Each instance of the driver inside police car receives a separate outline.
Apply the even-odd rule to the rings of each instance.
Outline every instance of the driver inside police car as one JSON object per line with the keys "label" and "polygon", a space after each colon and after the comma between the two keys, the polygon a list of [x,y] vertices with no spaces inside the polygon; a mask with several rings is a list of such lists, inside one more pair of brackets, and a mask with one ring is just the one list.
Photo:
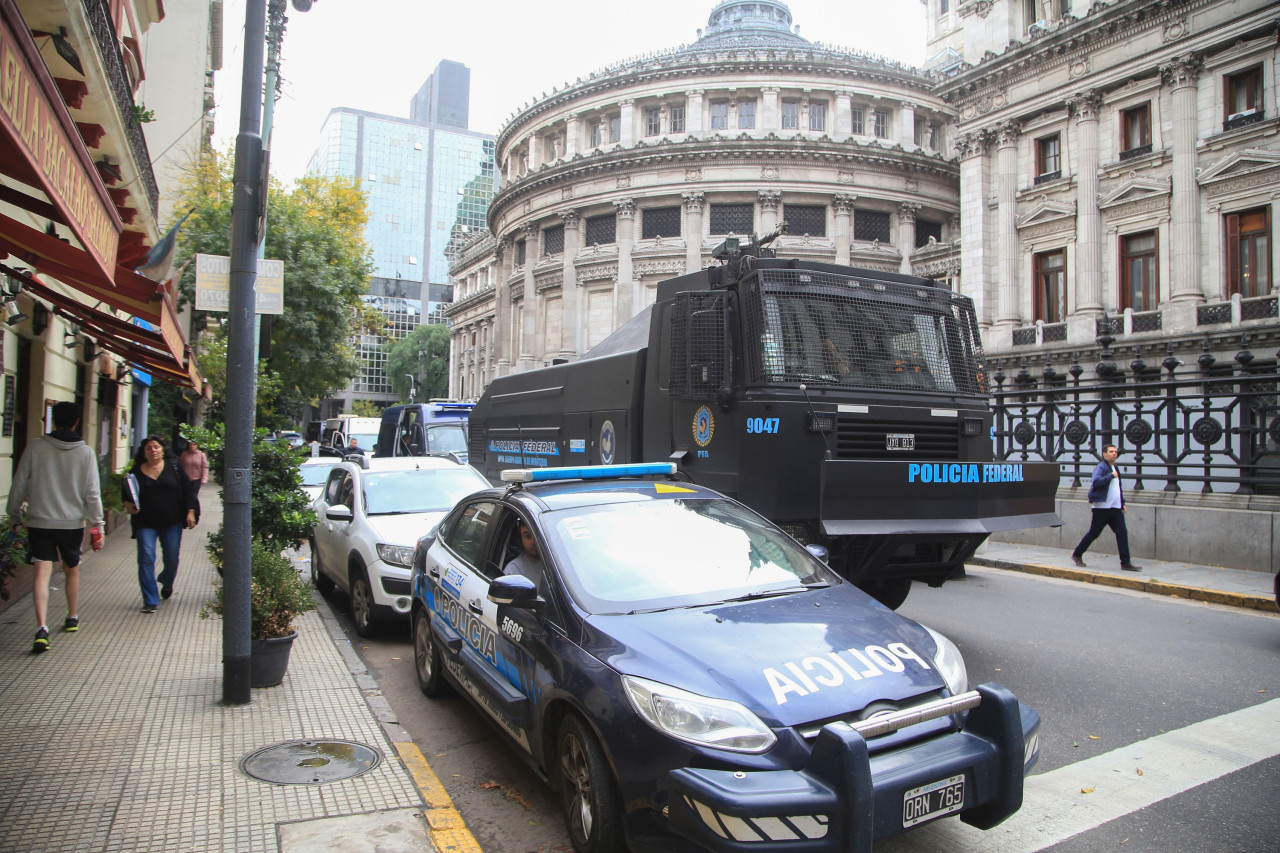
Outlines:
{"label": "driver inside police car", "polygon": [[528,525],[522,522],[519,526],[521,545],[521,553],[507,563],[504,569],[504,574],[510,575],[517,574],[522,575],[537,584],[541,582],[543,575],[543,564],[539,547],[532,531]]}

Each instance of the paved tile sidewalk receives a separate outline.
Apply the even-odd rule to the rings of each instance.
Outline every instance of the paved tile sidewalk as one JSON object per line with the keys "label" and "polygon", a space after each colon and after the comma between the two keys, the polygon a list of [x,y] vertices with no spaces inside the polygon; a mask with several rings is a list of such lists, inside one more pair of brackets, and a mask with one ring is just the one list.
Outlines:
{"label": "paved tile sidewalk", "polygon": [[[0,614],[0,704],[5,748],[0,751],[0,853],[46,851],[288,851],[288,837],[344,838],[344,850],[432,850],[422,818],[423,800],[318,611],[301,616],[288,672],[281,687],[254,689],[249,706],[222,705],[222,620],[197,617],[216,575],[204,549],[205,538],[221,521],[220,506],[209,506],[199,527],[184,534],[176,594],[152,615],[142,614],[134,547],[127,527],[113,532],[102,552],[86,556],[82,570],[79,633],[62,633],[65,604],[61,574],[55,572],[48,617],[53,630],[49,652],[31,654],[35,625],[29,587],[12,590],[21,599]],[[340,738],[372,746],[384,754],[380,766],[358,777],[317,785],[278,785],[251,778],[239,769],[240,759],[263,747],[312,738]]]}

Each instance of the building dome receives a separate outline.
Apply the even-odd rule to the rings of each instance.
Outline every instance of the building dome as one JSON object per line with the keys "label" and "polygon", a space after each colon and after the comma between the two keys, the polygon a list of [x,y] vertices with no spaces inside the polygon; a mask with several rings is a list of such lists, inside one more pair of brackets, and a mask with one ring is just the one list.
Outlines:
{"label": "building dome", "polygon": [[794,33],[791,14],[785,4],[771,0],[727,0],[714,8],[709,16],[707,29],[703,31],[694,47],[743,46],[759,46],[778,45],[785,46],[808,45],[808,41]]}

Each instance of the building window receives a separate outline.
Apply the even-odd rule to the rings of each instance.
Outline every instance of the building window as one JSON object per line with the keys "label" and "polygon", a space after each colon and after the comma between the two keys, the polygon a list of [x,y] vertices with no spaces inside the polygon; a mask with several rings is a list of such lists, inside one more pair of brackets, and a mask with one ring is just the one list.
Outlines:
{"label": "building window", "polygon": [[1139,106],[1121,111],[1122,139],[1120,156],[1121,160],[1151,152],[1150,104],[1144,104]]}
{"label": "building window", "polygon": [[709,215],[710,234],[717,235],[733,234],[738,235],[749,235],[754,233],[754,204],[711,204]]}
{"label": "building window", "polygon": [[852,110],[851,133],[855,135],[865,135],[864,113],[864,109],[860,107],[854,107]]}
{"label": "building window", "polygon": [[737,125],[739,129],[754,129],[756,126],[756,102],[753,100],[742,100],[738,102]]}
{"label": "building window", "polygon": [[799,125],[800,105],[799,101],[790,100],[782,101],[781,110],[781,129],[791,129],[799,130]]}
{"label": "building window", "polygon": [[728,128],[728,111],[729,105],[727,101],[713,101],[710,105],[710,128],[713,130],[723,130]]}
{"label": "building window", "polygon": [[928,147],[932,150],[936,151],[940,150],[940,126],[935,123],[930,123],[928,130]]}
{"label": "building window", "polygon": [[809,106],[809,129],[812,131],[825,131],[826,127],[827,103],[822,101],[812,101]]}
{"label": "building window", "polygon": [[645,110],[645,137],[652,137],[660,135],[661,131],[661,114],[660,110],[655,108]]}
{"label": "building window", "polygon": [[592,122],[590,129],[590,147],[598,147],[603,144],[604,135],[602,122]]}
{"label": "building window", "polygon": [[520,240],[515,242],[515,262],[517,266],[523,266],[526,262],[526,240]]}
{"label": "building window", "polygon": [[684,133],[686,128],[685,113],[685,106],[671,106],[670,113],[670,133]]}
{"label": "building window", "polygon": [[826,207],[819,205],[800,205],[786,204],[784,210],[784,218],[788,226],[788,230],[791,235],[798,236],[807,235],[813,237],[826,237]]}
{"label": "building window", "polygon": [[1262,66],[1258,66],[1242,72],[1225,76],[1225,112],[1224,131],[1248,125],[1260,120],[1263,116]]}
{"label": "building window", "polygon": [[617,143],[620,141],[621,121],[620,116],[614,116],[609,119],[609,143]]}
{"label": "building window", "polygon": [[923,147],[925,141],[926,123],[923,117],[917,116],[914,119],[913,134],[913,143],[917,146]]}
{"label": "building window", "polygon": [[1036,173],[1035,182],[1040,183],[1061,178],[1061,142],[1059,134],[1036,139]]}
{"label": "building window", "polygon": [[610,214],[587,218],[585,225],[585,241],[587,246],[612,244],[616,242],[616,215]]}
{"label": "building window", "polygon": [[543,230],[543,255],[551,255],[563,252],[564,246],[564,225],[556,225]]}
{"label": "building window", "polygon": [[1157,265],[1157,235],[1155,231],[1121,237],[1121,309],[1130,308],[1137,312],[1153,310],[1158,307]]}
{"label": "building window", "polygon": [[1066,300],[1065,271],[1066,267],[1065,250],[1034,254],[1035,307],[1035,320],[1041,320],[1047,323],[1064,322],[1066,315]]}
{"label": "building window", "polygon": [[915,247],[919,248],[927,245],[930,237],[936,242],[941,242],[942,238],[942,223],[927,220],[921,218],[917,218],[915,228]]}
{"label": "building window", "polygon": [[1244,299],[1268,295],[1271,289],[1270,242],[1270,207],[1264,207],[1226,215],[1227,243],[1227,275],[1229,295],[1240,294]]}
{"label": "building window", "polygon": [[946,15],[949,11],[949,0],[939,0],[939,15]]}
{"label": "building window", "polygon": [[873,116],[873,135],[877,138],[883,139],[888,138],[888,112],[883,110],[875,110]]}
{"label": "building window", "polygon": [[682,232],[680,207],[644,209],[641,212],[641,239],[647,239],[679,237]]}
{"label": "building window", "polygon": [[854,216],[854,240],[869,242],[876,241],[886,244],[891,243],[891,217],[889,213],[881,211],[855,209]]}

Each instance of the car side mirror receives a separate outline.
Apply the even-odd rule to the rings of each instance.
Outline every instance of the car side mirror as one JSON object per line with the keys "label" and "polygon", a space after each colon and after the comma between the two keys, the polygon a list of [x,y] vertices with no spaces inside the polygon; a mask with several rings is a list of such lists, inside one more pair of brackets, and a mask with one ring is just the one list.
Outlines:
{"label": "car side mirror", "polygon": [[335,505],[327,508],[325,513],[326,519],[334,521],[351,521],[353,516],[351,509],[344,505]]}
{"label": "car side mirror", "polygon": [[508,606],[531,610],[538,610],[544,602],[539,598],[537,588],[533,581],[522,575],[503,575],[491,581],[488,591],[488,600],[500,606]]}

